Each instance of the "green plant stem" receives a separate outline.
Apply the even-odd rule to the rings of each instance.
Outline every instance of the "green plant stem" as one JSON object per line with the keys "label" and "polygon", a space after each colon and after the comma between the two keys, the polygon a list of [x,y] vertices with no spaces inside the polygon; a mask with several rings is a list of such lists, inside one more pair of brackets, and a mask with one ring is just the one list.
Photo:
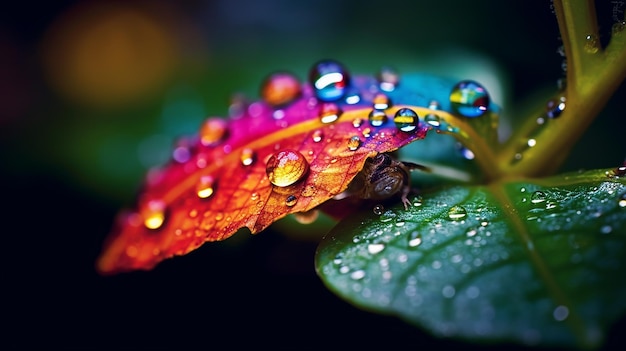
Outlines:
{"label": "green plant stem", "polygon": [[[552,174],[559,168],[573,146],[598,114],[626,76],[626,33],[620,32],[613,35],[609,44],[604,50],[600,47],[594,3],[586,0],[554,0],[554,6],[567,60],[567,81],[566,91],[554,94],[553,99],[564,98],[566,109],[556,118],[551,119],[546,116],[545,107],[527,118],[524,125],[517,129],[498,154],[499,174],[503,177],[534,177]],[[536,123],[539,116],[546,122],[542,124]],[[534,146],[528,146],[529,138],[535,141]]]}

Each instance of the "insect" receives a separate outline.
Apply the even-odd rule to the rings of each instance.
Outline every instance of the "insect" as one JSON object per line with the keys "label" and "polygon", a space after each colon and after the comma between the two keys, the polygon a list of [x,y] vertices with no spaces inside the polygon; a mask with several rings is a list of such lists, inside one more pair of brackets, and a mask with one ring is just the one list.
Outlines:
{"label": "insect", "polygon": [[[434,76],[420,75],[416,86],[414,79],[401,80],[399,74],[384,68],[375,76],[352,76],[341,63],[331,60],[322,60],[312,66],[306,83],[302,83],[295,75],[285,72],[272,73],[261,85],[259,101],[250,102],[236,100],[231,107],[229,118],[209,117],[203,122],[196,135],[182,139],[175,145],[171,159],[167,164],[149,171],[136,202],[131,209],[121,211],[97,262],[97,270],[103,274],[151,268],[167,258],[188,253],[208,241],[224,240],[242,228],[248,228],[254,235],[286,215],[308,213],[333,198],[350,195],[365,199],[382,199],[399,194],[406,208],[410,189],[409,172],[414,169],[427,170],[423,166],[395,160],[388,154],[408,144],[425,138],[434,125],[426,123],[426,117],[437,118],[459,114],[472,118],[488,110],[488,96],[479,85],[465,84],[471,91],[459,92],[460,83]],[[468,94],[480,90],[478,94]]]}

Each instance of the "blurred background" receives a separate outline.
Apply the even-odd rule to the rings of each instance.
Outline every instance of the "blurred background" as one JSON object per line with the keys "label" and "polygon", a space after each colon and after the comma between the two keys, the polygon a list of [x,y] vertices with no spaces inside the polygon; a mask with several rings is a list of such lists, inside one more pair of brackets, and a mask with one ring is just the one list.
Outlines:
{"label": "blurred background", "polygon": [[[257,236],[238,235],[223,242],[208,244],[186,256],[164,262],[154,270],[103,278],[95,273],[93,264],[118,210],[132,202],[146,169],[168,160],[171,145],[177,136],[194,133],[206,116],[227,116],[230,97],[237,92],[257,99],[261,79],[277,70],[289,70],[304,80],[312,63],[326,57],[341,61],[355,74],[374,74],[382,65],[390,65],[400,72],[425,72],[477,79],[487,87],[509,121],[528,105],[538,103],[538,93],[553,90],[562,74],[559,35],[549,1],[517,2],[491,1],[373,1],[289,0],[81,1],[64,0],[45,2],[11,2],[0,15],[0,178],[3,189],[4,248],[2,278],[5,297],[2,314],[9,326],[4,339],[12,349],[38,344],[68,348],[211,347],[222,345],[286,348],[385,346],[437,347],[458,346],[454,341],[442,342],[398,320],[358,310],[330,293],[315,274],[312,257],[322,233],[293,236],[277,225]],[[618,166],[626,155],[623,138],[625,90],[622,86],[564,165],[564,170]],[[609,22],[613,14],[610,1],[604,1],[597,12]],[[624,336],[612,332],[606,349],[624,342]]]}

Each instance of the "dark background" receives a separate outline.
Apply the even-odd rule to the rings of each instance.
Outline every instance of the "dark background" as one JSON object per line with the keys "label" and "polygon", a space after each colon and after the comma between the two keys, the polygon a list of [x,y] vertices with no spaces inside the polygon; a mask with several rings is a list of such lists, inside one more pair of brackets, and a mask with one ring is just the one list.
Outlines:
{"label": "dark background", "polygon": [[[469,346],[434,338],[394,318],[361,311],[330,293],[315,274],[313,260],[318,237],[299,238],[275,227],[253,237],[244,234],[219,243],[206,244],[191,254],[161,263],[155,270],[101,278],[94,271],[94,262],[118,210],[131,202],[145,169],[161,161],[174,136],[193,132],[204,116],[227,114],[228,97],[239,90],[255,96],[260,80],[274,69],[286,68],[304,78],[310,65],[322,57],[338,58],[359,73],[369,73],[384,64],[400,64],[415,71],[430,69],[445,72],[449,67],[436,67],[433,58],[452,56],[457,60],[487,60],[503,83],[503,99],[517,103],[532,100],[533,91],[553,88],[561,75],[558,33],[549,2],[459,1],[418,2],[386,1],[286,1],[224,1],[140,2],[59,1],[38,3],[13,2],[0,16],[0,176],[4,209],[2,213],[4,243],[2,274],[2,339],[10,348],[49,347],[76,348],[216,348],[220,345],[298,349],[324,347],[335,349],[381,346],[420,349]],[[564,170],[617,166],[626,154],[623,144],[623,102],[626,97],[622,86],[564,166]],[[118,57],[106,50],[129,32],[138,34],[134,47],[112,68],[99,61]],[[132,10],[151,20],[148,27],[135,28],[132,16],[110,25],[108,19]],[[611,331],[605,349],[624,345],[623,322]],[[597,12],[609,22],[613,12],[607,0]],[[117,80],[129,89],[120,93],[110,86]],[[156,68],[144,74],[142,62],[155,62]],[[152,38],[158,43],[142,51],[141,45]],[[84,46],[83,57],[72,49]],[[606,140],[618,141],[608,149]],[[497,346],[469,345],[478,348],[493,348]]]}

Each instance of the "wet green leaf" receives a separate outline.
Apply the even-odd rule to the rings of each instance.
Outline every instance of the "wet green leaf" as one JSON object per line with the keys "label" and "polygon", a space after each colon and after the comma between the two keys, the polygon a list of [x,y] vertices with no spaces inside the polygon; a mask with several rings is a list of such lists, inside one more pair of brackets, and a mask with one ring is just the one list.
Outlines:
{"label": "wet green leaf", "polygon": [[338,224],[323,240],[316,255],[316,267],[321,278],[332,291],[360,308],[398,316],[435,334],[479,341],[509,341],[531,344],[588,347],[599,347],[610,324],[623,314],[626,304],[626,282],[623,278],[626,267],[626,178],[615,177],[611,170],[598,170],[581,173],[573,173],[544,179],[502,182],[483,186],[456,186],[422,194],[422,203],[405,211],[401,205],[383,210],[381,216],[369,211]]}

